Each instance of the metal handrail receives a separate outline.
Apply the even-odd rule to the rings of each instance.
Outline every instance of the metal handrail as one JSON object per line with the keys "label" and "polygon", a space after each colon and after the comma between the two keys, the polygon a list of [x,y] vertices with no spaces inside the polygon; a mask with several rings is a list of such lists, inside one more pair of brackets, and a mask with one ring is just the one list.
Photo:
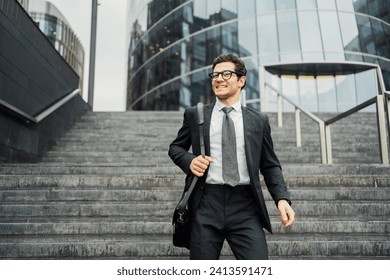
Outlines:
{"label": "metal handrail", "polygon": [[[390,91],[384,91],[385,104],[387,112],[387,123],[389,127],[388,126],[389,135],[390,133]],[[390,135],[388,136],[390,137]]]}
{"label": "metal handrail", "polygon": [[76,89],[52,105],[47,108],[36,116],[33,116],[27,113],[26,113],[12,105],[2,100],[0,100],[0,105],[4,106],[5,107],[18,115],[23,118],[29,123],[31,122],[38,123],[55,111],[74,97],[80,92],[80,89]]}
{"label": "metal handrail", "polygon": [[[289,98],[281,93],[280,91],[271,85],[265,82],[264,85],[274,91],[278,97],[278,122],[280,127],[282,123],[281,106],[281,98],[282,98],[289,102],[295,109],[297,144],[298,148],[301,146],[300,141],[301,137],[299,113],[302,111],[304,113],[309,117],[318,123],[320,131],[321,159],[323,164],[332,164],[333,160],[332,155],[332,149],[330,131],[330,126],[331,124],[363,109],[375,103],[377,104],[376,109],[377,113],[380,150],[381,158],[383,164],[389,164],[387,141],[385,123],[385,99],[387,99],[387,108],[390,107],[390,92],[383,90],[383,87],[379,87],[382,91],[382,93],[364,102],[345,112],[341,113],[334,117],[325,121],[319,118],[310,112],[304,109]],[[389,109],[387,109],[388,113],[388,123],[390,123],[390,114]],[[380,74],[376,77],[380,80]],[[377,68],[377,72],[381,70]]]}
{"label": "metal handrail", "polygon": [[[327,157],[326,144],[326,137],[325,122],[321,119],[299,105],[283,94],[277,89],[271,85],[265,82],[265,86],[269,87],[271,89],[277,94],[278,98],[278,103],[281,104],[280,98],[282,98],[289,102],[295,108],[296,116],[296,128],[297,146],[300,147],[301,145],[300,141],[301,141],[300,121],[299,116],[300,112],[302,112],[319,124],[320,136],[321,155],[322,163],[324,164],[328,163]],[[278,107],[278,122],[279,126],[282,126],[282,118],[281,111]]]}

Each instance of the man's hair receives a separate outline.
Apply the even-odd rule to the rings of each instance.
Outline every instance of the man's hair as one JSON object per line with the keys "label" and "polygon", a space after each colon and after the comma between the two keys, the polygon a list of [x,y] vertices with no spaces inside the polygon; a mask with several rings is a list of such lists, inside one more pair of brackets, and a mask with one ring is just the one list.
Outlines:
{"label": "man's hair", "polygon": [[245,64],[241,59],[236,56],[232,54],[222,54],[220,55],[214,59],[213,64],[213,70],[217,64],[225,62],[232,62],[235,66],[235,72],[237,72],[237,75],[240,76],[246,76],[247,71],[246,68]]}
{"label": "man's hair", "polygon": [[[241,59],[236,56],[232,54],[221,54],[213,60],[213,64],[212,68],[214,71],[215,66],[220,63],[226,62],[230,62],[234,64],[235,66],[235,71],[237,74],[238,78],[244,76],[246,76],[247,72],[247,70],[245,64]],[[245,83],[241,89],[243,89],[244,88],[246,83]]]}

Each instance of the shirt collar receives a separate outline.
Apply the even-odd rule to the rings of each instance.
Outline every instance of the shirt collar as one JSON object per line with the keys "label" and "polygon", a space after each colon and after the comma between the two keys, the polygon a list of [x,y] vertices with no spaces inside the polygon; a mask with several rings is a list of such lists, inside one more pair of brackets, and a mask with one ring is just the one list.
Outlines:
{"label": "shirt collar", "polygon": [[[221,111],[225,106],[226,108],[226,105],[222,103],[219,99],[216,99],[216,103],[215,106],[218,111]],[[236,112],[242,111],[241,110],[241,104],[240,100],[230,106],[233,107]]]}

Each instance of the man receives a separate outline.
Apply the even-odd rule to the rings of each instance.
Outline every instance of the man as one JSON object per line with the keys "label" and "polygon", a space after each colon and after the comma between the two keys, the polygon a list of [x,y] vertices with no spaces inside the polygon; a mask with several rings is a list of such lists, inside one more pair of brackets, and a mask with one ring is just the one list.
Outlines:
{"label": "man", "polygon": [[[268,259],[267,246],[263,227],[272,233],[271,225],[260,185],[259,170],[263,175],[268,189],[281,215],[282,224],[287,227],[292,225],[295,220],[295,214],[292,208],[278,158],[274,152],[269,123],[267,116],[249,108],[243,107],[240,103],[240,93],[246,82],[246,67],[242,60],[231,54],[217,56],[213,63],[213,72],[209,74],[212,81],[212,88],[217,100],[214,104],[204,105],[204,136],[206,157],[200,156],[200,147],[196,107],[186,109],[182,126],[176,138],[171,144],[169,150],[169,156],[187,175],[187,180],[194,175],[200,178],[191,196],[189,204],[192,220],[190,251],[190,259],[219,259],[223,244],[226,238],[236,259]],[[192,153],[188,151],[192,146]]]}

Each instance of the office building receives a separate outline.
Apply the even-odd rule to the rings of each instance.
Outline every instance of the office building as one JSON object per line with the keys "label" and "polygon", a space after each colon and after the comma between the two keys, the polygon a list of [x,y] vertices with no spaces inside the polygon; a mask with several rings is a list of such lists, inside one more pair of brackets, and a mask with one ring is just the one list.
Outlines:
{"label": "office building", "polygon": [[57,9],[55,5],[47,1],[35,0],[31,0],[27,1],[19,0],[19,2],[24,2],[24,8],[28,7],[27,11],[31,17],[33,19],[55,48],[77,74],[80,78],[80,88],[82,94],[84,71],[84,49],[80,41],[75,32],[60,10]]}
{"label": "office building", "polygon": [[[128,65],[128,110],[182,110],[187,107],[195,105],[198,101],[209,102],[214,99],[208,76],[213,58],[222,53],[234,53],[245,61],[248,69],[247,84],[244,93],[247,105],[263,111],[274,111],[277,103],[274,91],[278,91],[295,103],[314,112],[340,112],[357,105],[377,94],[378,87],[376,67],[380,66],[380,72],[386,88],[390,89],[390,0],[244,0],[222,0],[212,1],[200,0],[142,1],[134,0],[129,2],[128,11],[129,42]],[[284,100],[283,106],[288,110],[290,105]]]}

